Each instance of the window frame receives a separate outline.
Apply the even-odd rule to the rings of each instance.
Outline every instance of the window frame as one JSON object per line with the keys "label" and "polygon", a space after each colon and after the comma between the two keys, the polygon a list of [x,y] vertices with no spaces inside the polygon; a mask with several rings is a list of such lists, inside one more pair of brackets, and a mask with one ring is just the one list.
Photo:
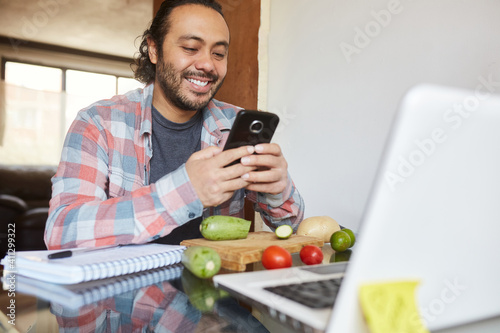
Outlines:
{"label": "window frame", "polygon": [[133,54],[131,57],[127,57],[90,51],[31,41],[18,39],[0,35],[0,56],[1,60],[0,71],[0,78],[5,81],[5,63],[9,61],[34,65],[59,68],[61,69],[82,71],[100,74],[110,75],[127,78],[134,78],[132,67],[134,63]]}
{"label": "window frame", "polygon": [[28,61],[23,61],[2,56],[1,59],[0,74],[1,72],[1,80],[5,82],[6,74],[6,65],[8,62],[22,64],[40,66],[44,67],[60,69],[62,71],[61,84],[61,92],[66,92],[67,84],[67,71],[70,70],[83,72],[95,74],[100,74],[105,75],[114,76],[115,80],[115,94],[118,94],[119,88],[119,78],[134,79],[134,76],[125,76],[113,73],[100,71],[93,71],[86,69],[81,69],[76,67],[60,66],[48,65],[44,63],[40,62]]}

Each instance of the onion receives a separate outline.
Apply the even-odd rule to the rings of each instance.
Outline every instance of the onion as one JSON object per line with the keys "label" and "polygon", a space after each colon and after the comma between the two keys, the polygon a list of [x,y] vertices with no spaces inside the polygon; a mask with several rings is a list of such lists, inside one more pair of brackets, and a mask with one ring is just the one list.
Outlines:
{"label": "onion", "polygon": [[328,216],[314,216],[305,219],[301,222],[297,230],[297,235],[309,236],[318,238],[322,240],[327,243],[330,242],[330,238],[333,233],[341,229],[337,221],[332,218]]}

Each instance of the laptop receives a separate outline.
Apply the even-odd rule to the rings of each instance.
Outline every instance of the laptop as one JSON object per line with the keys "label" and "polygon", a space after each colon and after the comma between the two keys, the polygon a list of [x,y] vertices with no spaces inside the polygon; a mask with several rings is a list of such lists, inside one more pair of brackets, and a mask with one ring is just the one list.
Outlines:
{"label": "laptop", "polygon": [[[493,87],[480,85],[473,91],[433,85],[419,85],[407,92],[399,107],[362,220],[349,264],[294,267],[283,269],[219,275],[214,277],[214,284],[256,307],[293,331],[328,332],[368,332],[359,301],[359,287],[367,283],[407,280],[416,280],[420,282],[416,290],[416,300],[422,322],[432,332],[500,315],[500,267],[497,260],[500,244],[500,97],[491,93]],[[333,279],[342,279],[338,287],[328,287],[339,290],[333,304],[326,307],[312,308],[270,291],[268,287],[298,282],[303,285],[313,280]]]}

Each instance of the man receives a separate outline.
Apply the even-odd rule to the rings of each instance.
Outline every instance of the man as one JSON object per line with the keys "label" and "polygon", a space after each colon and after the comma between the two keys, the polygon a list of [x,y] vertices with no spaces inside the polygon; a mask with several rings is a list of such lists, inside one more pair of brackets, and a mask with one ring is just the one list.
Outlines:
{"label": "man", "polygon": [[[288,174],[286,161],[277,144],[264,144],[221,151],[239,108],[213,99],[226,76],[229,39],[229,31],[219,4],[212,0],[168,0],[163,3],[149,29],[144,33],[135,73],[137,78],[146,83],[146,87],[96,103],[81,111],[70,128],[65,142],[59,167],[53,179],[53,191],[45,234],[45,241],[49,249],[131,243],[157,242],[177,244],[184,239],[199,237],[199,222],[209,215],[224,215],[243,216],[245,196],[255,203],[255,208],[271,228],[287,223],[297,228],[303,216],[304,203]],[[225,168],[230,162],[242,158],[240,163]]]}

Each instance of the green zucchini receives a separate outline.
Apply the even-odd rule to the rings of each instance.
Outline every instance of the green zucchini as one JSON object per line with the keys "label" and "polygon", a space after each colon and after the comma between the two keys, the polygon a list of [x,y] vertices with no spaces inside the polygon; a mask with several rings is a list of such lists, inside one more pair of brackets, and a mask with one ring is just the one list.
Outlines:
{"label": "green zucchini", "polygon": [[251,225],[251,221],[240,218],[229,216],[225,216],[215,215],[204,219],[200,225],[200,231],[204,238],[211,240],[225,240],[242,239],[247,237]]}
{"label": "green zucchini", "polygon": [[192,273],[196,276],[200,278],[209,278],[217,274],[220,269],[221,265],[221,260],[219,254],[213,249],[208,247],[202,246],[194,246],[186,248],[183,253],[181,260],[184,266]]}

